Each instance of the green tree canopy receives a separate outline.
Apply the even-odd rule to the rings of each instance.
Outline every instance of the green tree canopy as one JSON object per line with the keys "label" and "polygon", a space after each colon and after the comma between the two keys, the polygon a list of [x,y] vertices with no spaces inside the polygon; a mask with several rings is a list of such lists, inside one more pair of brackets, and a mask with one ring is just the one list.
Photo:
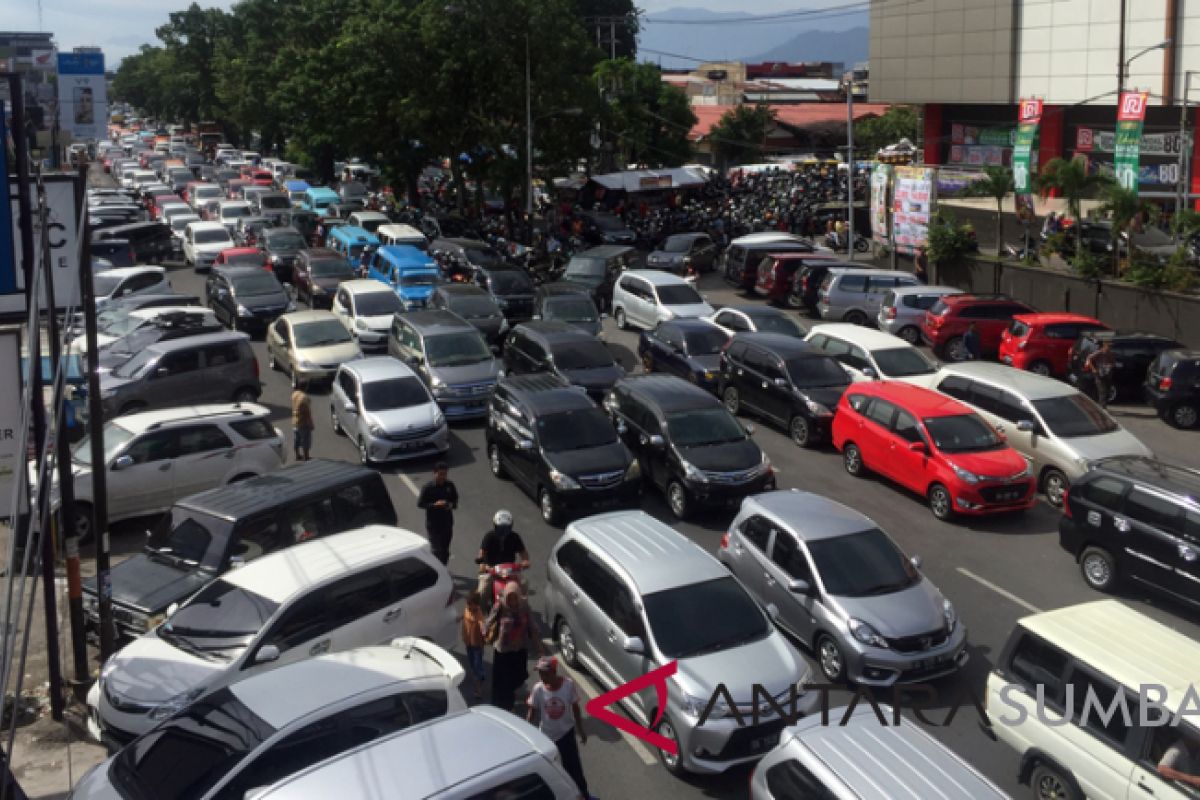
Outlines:
{"label": "green tree canopy", "polygon": [[855,124],[855,148],[867,156],[873,156],[880,149],[896,143],[903,137],[916,142],[918,123],[917,114],[913,106],[891,106],[883,115],[865,119]]}
{"label": "green tree canopy", "polygon": [[661,70],[655,65],[620,58],[601,62],[595,70],[596,80],[608,102],[602,107],[600,119],[605,141],[612,146],[615,163],[610,166],[616,168],[632,165],[644,165],[650,167],[672,167],[681,165],[692,159],[692,149],[688,134],[697,121],[684,92],[662,81]]}
{"label": "green tree canopy", "polygon": [[711,130],[708,137],[712,142],[713,151],[723,168],[760,160],[766,136],[775,120],[774,111],[764,104],[752,105],[740,105],[726,112]]}

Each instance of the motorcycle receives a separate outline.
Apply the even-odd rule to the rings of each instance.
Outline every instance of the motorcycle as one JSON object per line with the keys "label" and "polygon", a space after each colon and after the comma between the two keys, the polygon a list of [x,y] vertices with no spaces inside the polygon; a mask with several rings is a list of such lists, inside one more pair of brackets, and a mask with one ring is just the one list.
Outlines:
{"label": "motorcycle", "polygon": [[[835,233],[828,233],[825,238],[825,246],[837,252],[847,252],[846,244],[843,237]],[[871,243],[870,239],[858,233],[855,233],[854,240],[854,251],[860,253],[865,253],[869,252]]]}
{"label": "motorcycle", "polygon": [[486,572],[491,578],[492,590],[491,605],[501,602],[505,589],[509,583],[516,582],[523,595],[528,595],[528,585],[523,574],[528,567],[521,563],[510,562],[490,566]]}

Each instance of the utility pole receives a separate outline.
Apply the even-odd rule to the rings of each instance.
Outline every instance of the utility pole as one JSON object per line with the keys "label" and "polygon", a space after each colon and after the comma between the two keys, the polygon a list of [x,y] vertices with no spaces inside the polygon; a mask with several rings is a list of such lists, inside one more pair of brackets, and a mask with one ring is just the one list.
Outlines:
{"label": "utility pole", "polygon": [[526,126],[526,211],[532,224],[533,212],[533,147],[531,85],[531,74],[529,36],[526,31],[525,38],[525,106]]}
{"label": "utility pole", "polygon": [[853,84],[852,81],[847,91],[847,134],[848,138],[847,153],[847,160],[849,168],[848,175],[848,204],[847,209],[848,213],[847,230],[847,261],[853,261],[855,252],[854,245],[855,241],[854,216],[854,145],[853,130],[854,126],[853,107]]}
{"label": "utility pole", "polygon": [[1179,133],[1180,137],[1178,165],[1177,199],[1176,214],[1187,206],[1190,192],[1190,182],[1186,174],[1188,165],[1188,155],[1191,149],[1188,145],[1187,117],[1189,105],[1190,84],[1193,71],[1185,71],[1184,78],[1183,92],[1181,98],[1181,109]]}
{"label": "utility pole", "polygon": [[1124,91],[1125,73],[1126,22],[1127,16],[1126,0],[1118,0],[1120,7],[1119,24],[1118,62],[1117,85],[1117,104],[1119,108],[1121,100],[1121,95]]}

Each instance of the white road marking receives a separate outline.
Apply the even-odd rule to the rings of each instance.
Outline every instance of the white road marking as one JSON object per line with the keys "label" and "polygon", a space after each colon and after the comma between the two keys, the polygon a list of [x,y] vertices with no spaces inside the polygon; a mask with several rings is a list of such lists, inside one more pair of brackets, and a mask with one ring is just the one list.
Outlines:
{"label": "white road marking", "polygon": [[411,492],[415,496],[419,497],[420,491],[413,481],[404,473],[397,473],[397,474],[401,481]]}
{"label": "white road marking", "polygon": [[[591,683],[590,679],[568,666],[559,658],[559,668],[569,676],[580,688],[585,703],[590,699],[603,693]],[[657,765],[658,759],[643,742],[624,731],[618,730],[619,735],[628,743],[635,753],[647,766]],[[546,653],[554,652],[554,643],[550,640],[543,640]]]}
{"label": "white road marking", "polygon": [[962,567],[958,567],[957,571],[961,574],[975,581],[986,588],[1005,598],[1032,613],[1041,613],[1042,609],[1039,608],[1001,587],[981,577]]}

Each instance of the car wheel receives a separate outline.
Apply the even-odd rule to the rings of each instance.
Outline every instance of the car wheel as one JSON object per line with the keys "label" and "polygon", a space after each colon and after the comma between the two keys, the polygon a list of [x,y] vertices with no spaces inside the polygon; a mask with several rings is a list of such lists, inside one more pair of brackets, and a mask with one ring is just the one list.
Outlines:
{"label": "car wheel", "polygon": [[846,443],[843,450],[843,459],[846,472],[855,477],[864,477],[866,470],[859,448],[853,443]]}
{"label": "car wheel", "polygon": [[565,664],[573,668],[579,668],[577,645],[571,626],[564,620],[560,620],[557,629],[557,640],[558,650]]}
{"label": "car wheel", "polygon": [[1056,769],[1040,762],[1031,773],[1030,783],[1034,796],[1039,800],[1083,800],[1072,782],[1067,779]]}
{"label": "car wheel", "polygon": [[667,490],[667,496],[668,504],[673,514],[677,519],[682,520],[686,519],[690,511],[690,500],[686,489],[680,481],[676,480],[672,480],[668,485]]}
{"label": "car wheel", "polygon": [[947,360],[953,362],[959,362],[967,360],[969,356],[962,337],[954,337],[947,342],[944,348],[944,355]]}
{"label": "car wheel", "polygon": [[852,310],[843,317],[843,321],[850,324],[861,326],[866,326],[868,323],[868,318],[863,312],[856,310]]}
{"label": "car wheel", "polygon": [[1200,416],[1195,405],[1188,403],[1181,403],[1172,407],[1168,417],[1170,422],[1174,427],[1188,429],[1196,427]]}
{"label": "car wheel", "polygon": [[734,415],[738,415],[740,408],[740,398],[739,393],[736,387],[727,386],[722,394],[723,402],[727,410]]}
{"label": "car wheel", "polygon": [[928,496],[928,500],[931,512],[937,519],[945,521],[951,519],[954,513],[953,504],[953,500],[950,493],[946,487],[940,484],[935,484],[929,489]]}
{"label": "car wheel", "polygon": [[560,513],[552,495],[549,491],[543,488],[539,494],[539,506],[543,520],[547,524],[553,526],[557,526],[559,522]]}
{"label": "car wheel", "polygon": [[628,330],[628,326],[625,312],[623,308],[617,308],[614,313],[614,322],[621,331]]}
{"label": "car wheel", "polygon": [[644,372],[649,373],[653,371],[653,358],[650,353],[646,352],[642,357],[641,361]]}
{"label": "car wheel", "polygon": [[685,772],[682,763],[678,737],[674,725],[669,716],[664,715],[656,727],[655,732],[669,741],[675,743],[675,753],[670,753],[663,749],[659,748],[659,757],[665,769],[674,776],[682,776]]}
{"label": "car wheel", "polygon": [[1046,471],[1042,479],[1042,490],[1047,500],[1054,508],[1062,507],[1064,496],[1069,486],[1069,481],[1061,471],[1051,468]]}
{"label": "car wheel", "polygon": [[256,402],[258,395],[254,390],[248,387],[242,387],[233,394],[233,402],[238,403],[249,403]]}
{"label": "car wheel", "polygon": [[1043,376],[1051,376],[1052,372],[1050,364],[1042,359],[1031,364],[1028,369],[1031,373]]}
{"label": "car wheel", "polygon": [[903,328],[897,332],[897,336],[910,344],[917,346],[920,342],[920,333],[918,328],[910,325]]}
{"label": "car wheel", "polygon": [[74,533],[80,543],[86,543],[92,540],[93,523],[92,516],[92,508],[91,504],[84,502],[76,501],[74,508]]}
{"label": "car wheel", "polygon": [[330,414],[331,422],[331,428],[334,434],[340,436],[344,434],[344,433],[339,420],[335,409],[331,406]]}
{"label": "car wheel", "polygon": [[789,433],[795,444],[803,448],[807,448],[813,445],[813,438],[811,426],[806,418],[801,415],[796,415],[792,419],[789,425]]}
{"label": "car wheel", "polygon": [[827,682],[837,684],[845,681],[846,668],[844,658],[836,641],[829,634],[821,634],[817,639],[815,648],[818,666]]}
{"label": "car wheel", "polygon": [[360,438],[358,442],[358,447],[360,462],[365,466],[370,466],[372,462],[365,440]]}
{"label": "car wheel", "polygon": [[501,460],[499,447],[495,444],[491,444],[488,449],[488,458],[491,471],[494,476],[500,479],[505,479],[507,475]]}
{"label": "car wheel", "polygon": [[1111,592],[1118,582],[1118,576],[1116,564],[1112,555],[1105,549],[1098,547],[1089,547],[1084,550],[1080,559],[1080,567],[1082,576],[1086,584],[1091,588],[1097,591],[1106,593]]}

